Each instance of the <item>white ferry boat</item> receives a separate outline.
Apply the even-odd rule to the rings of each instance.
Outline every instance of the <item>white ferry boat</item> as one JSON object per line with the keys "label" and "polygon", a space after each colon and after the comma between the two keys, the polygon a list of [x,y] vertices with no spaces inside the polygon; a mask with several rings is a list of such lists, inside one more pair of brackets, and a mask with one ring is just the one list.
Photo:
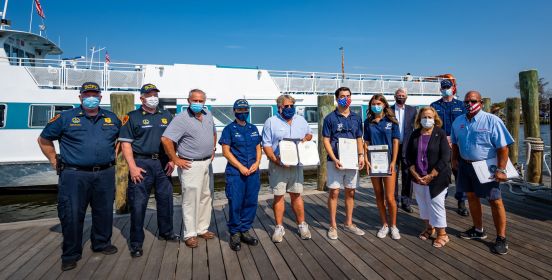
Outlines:
{"label": "white ferry boat", "polygon": [[[91,62],[81,59],[48,59],[49,55],[61,55],[62,51],[59,46],[44,36],[28,32],[9,30],[4,27],[0,31],[0,188],[9,187],[52,185],[57,184],[57,177],[38,147],[36,140],[48,120],[59,112],[79,106],[78,88],[83,82],[94,81],[102,87],[102,108],[110,109],[110,94],[121,92],[135,93],[135,107],[140,107],[139,89],[143,83],[154,83],[160,90],[160,106],[176,114],[187,108],[187,96],[190,89],[199,88],[208,93],[206,107],[212,112],[219,132],[234,119],[232,104],[237,98],[246,98],[251,104],[250,121],[261,129],[265,120],[278,112],[274,101],[282,92],[296,97],[297,113],[304,116],[316,133],[317,129],[317,95],[332,94],[338,87],[347,86],[353,91],[352,110],[365,118],[369,100],[373,94],[382,93],[393,104],[393,93],[399,87],[407,88],[409,96],[408,104],[418,106],[427,105],[440,98],[439,79],[435,77],[329,73],[267,70],[254,67],[238,67],[215,65],[174,64],[170,65]],[[226,161],[222,156],[220,146],[213,165],[215,173],[223,173]],[[264,158],[261,168],[267,168],[267,162]]]}

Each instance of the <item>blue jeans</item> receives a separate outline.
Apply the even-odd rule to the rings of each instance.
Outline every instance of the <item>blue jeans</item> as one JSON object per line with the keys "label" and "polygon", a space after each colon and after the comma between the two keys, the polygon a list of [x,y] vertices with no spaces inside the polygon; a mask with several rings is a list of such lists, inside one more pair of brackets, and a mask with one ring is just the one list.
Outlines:
{"label": "blue jeans", "polygon": [[260,187],[260,172],[258,171],[249,176],[237,175],[226,175],[226,195],[228,199],[229,211],[229,219],[227,225],[231,235],[236,233],[245,232],[250,229],[255,217],[258,200],[258,195]]}
{"label": "blue jeans", "polygon": [[77,261],[81,258],[82,252],[82,243],[84,219],[88,205],[90,204],[92,216],[92,226],[90,236],[93,251],[100,251],[111,244],[113,217],[113,207],[115,188],[115,167],[111,167],[97,172],[64,169],[59,176],[58,189],[58,215],[62,228],[63,237],[62,250],[62,262]]}
{"label": "blue jeans", "polygon": [[136,159],[135,161],[137,166],[145,170],[146,172],[142,181],[136,184],[129,178],[129,182],[127,194],[131,218],[130,235],[130,246],[136,248],[141,248],[145,237],[143,227],[147,205],[152,188],[155,187],[155,195],[157,211],[157,220],[160,236],[168,236],[173,234],[173,226],[172,222],[173,216],[173,187],[169,177],[165,173],[164,168],[167,161],[148,159]]}

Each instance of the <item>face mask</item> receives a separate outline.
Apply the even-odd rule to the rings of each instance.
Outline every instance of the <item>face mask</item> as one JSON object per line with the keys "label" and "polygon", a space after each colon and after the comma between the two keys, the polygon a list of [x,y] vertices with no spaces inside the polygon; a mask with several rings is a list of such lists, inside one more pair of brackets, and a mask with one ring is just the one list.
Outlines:
{"label": "face mask", "polygon": [[383,110],[383,106],[379,105],[372,105],[371,107],[371,111],[376,114],[380,114]]}
{"label": "face mask", "polygon": [[450,89],[442,90],[441,91],[442,96],[446,97],[451,96],[453,95],[453,91],[452,88],[448,88]]}
{"label": "face mask", "polygon": [[481,108],[481,103],[479,102],[475,104],[470,103],[466,104],[465,103],[465,107],[468,113],[468,114],[472,114],[472,115],[478,112]]}
{"label": "face mask", "polygon": [[288,120],[292,119],[295,114],[295,107],[290,107],[292,108],[283,108],[281,114],[284,119]]}
{"label": "face mask", "polygon": [[425,128],[430,128],[434,126],[434,119],[426,118],[422,118],[421,121],[421,125]]}
{"label": "face mask", "polygon": [[83,98],[82,101],[82,105],[87,109],[94,109],[98,107],[100,103],[100,99],[98,97],[92,96],[91,97]]}
{"label": "face mask", "polygon": [[192,112],[197,113],[201,112],[203,110],[204,104],[199,102],[195,103],[191,103],[189,107],[192,111]]}
{"label": "face mask", "polygon": [[246,121],[248,119],[249,113],[250,112],[243,112],[239,113],[235,113],[236,120],[237,119],[241,121]]}
{"label": "face mask", "polygon": [[351,98],[345,97],[338,99],[337,102],[340,107],[347,108],[350,106],[351,102]]}
{"label": "face mask", "polygon": [[146,105],[150,108],[156,108],[158,106],[159,102],[159,98],[155,96],[153,96],[145,98],[146,102]]}
{"label": "face mask", "polygon": [[400,97],[400,98],[398,97],[396,98],[395,99],[395,100],[398,105],[402,105],[405,104],[406,98]]}

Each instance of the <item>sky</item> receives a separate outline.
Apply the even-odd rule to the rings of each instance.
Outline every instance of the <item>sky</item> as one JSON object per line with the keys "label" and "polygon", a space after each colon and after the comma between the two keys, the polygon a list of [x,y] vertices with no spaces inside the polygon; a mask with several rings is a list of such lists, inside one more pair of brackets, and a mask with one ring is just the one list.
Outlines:
{"label": "sky", "polygon": [[[314,0],[244,1],[185,1],[99,0],[93,1],[73,0],[40,0],[46,16],[47,35],[50,40],[60,43],[66,58],[85,55],[87,37],[89,46],[106,47],[113,62],[168,64],[176,63],[258,67],[271,70],[290,70],[337,73],[341,71],[340,46],[345,49],[345,71],[349,73],[402,75],[408,73],[425,76],[452,73],[457,78],[459,94],[463,95],[469,90],[477,90],[497,103],[508,97],[519,96],[519,92],[514,88],[519,72],[528,69],[537,69],[540,77],[552,82],[552,1],[546,0],[495,0],[431,1],[427,0],[335,1]],[[32,0],[10,0],[7,15],[12,22],[12,29],[28,30]],[[34,14],[33,31],[38,32],[39,17]]]}

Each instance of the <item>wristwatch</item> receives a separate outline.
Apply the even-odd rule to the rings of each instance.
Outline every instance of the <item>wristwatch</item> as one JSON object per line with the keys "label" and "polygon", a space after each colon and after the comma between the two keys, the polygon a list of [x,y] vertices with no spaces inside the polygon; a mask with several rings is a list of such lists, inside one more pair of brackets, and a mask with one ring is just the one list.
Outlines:
{"label": "wristwatch", "polygon": [[507,170],[506,169],[502,169],[497,167],[496,170],[498,172],[505,174],[507,174]]}

